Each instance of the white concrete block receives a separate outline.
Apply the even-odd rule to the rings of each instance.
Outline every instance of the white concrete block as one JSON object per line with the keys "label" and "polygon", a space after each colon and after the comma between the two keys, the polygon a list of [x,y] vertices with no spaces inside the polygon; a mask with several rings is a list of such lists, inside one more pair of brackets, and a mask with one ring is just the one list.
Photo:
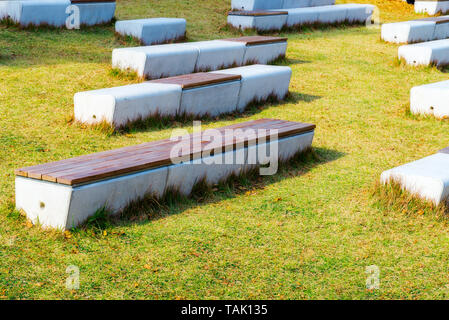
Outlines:
{"label": "white concrete block", "polygon": [[9,1],[0,1],[0,20],[5,19],[9,16],[9,11],[8,9],[9,5]]}
{"label": "white concrete block", "polygon": [[443,13],[449,12],[449,1],[421,1],[417,0],[416,2],[415,0],[414,8],[416,13],[426,13],[430,15],[434,15],[438,13]]}
{"label": "white concrete block", "polygon": [[241,10],[250,11],[255,10],[278,9],[282,8],[284,0],[232,0],[231,2],[231,6],[233,10]]}
{"label": "white concrete block", "polygon": [[100,3],[79,3],[75,4],[80,10],[80,21],[82,27],[84,25],[89,26],[108,23],[111,22],[115,15],[116,6],[116,2],[106,2]]}
{"label": "white concrete block", "polygon": [[385,41],[395,43],[415,43],[434,40],[434,36],[436,23],[432,21],[405,21],[407,22],[391,23],[383,24],[381,31],[381,38]]}
{"label": "white concrete block", "polygon": [[275,95],[279,100],[283,100],[286,96],[288,94],[292,71],[290,67],[278,66],[256,65],[248,66],[218,71],[214,73],[231,74],[238,74],[242,76],[238,105],[238,110],[242,113],[248,104],[256,100],[259,101],[264,101],[271,95]]}
{"label": "white concrete block", "polygon": [[23,26],[27,26],[32,25],[36,26],[43,25],[47,25],[57,27],[65,26],[66,20],[68,16],[66,12],[67,7],[71,5],[71,0],[36,0],[34,1],[10,1],[8,8],[10,18],[17,23]]}
{"label": "white concrete block", "polygon": [[260,64],[267,64],[272,62],[280,58],[286,56],[287,46],[287,42],[277,42],[273,43],[262,44],[252,45],[247,45],[244,57],[243,65],[251,64],[255,63]]}
{"label": "white concrete block", "polygon": [[248,15],[239,15],[230,13],[228,16],[228,23],[236,28],[243,30],[248,29],[253,29],[261,31],[271,31],[280,30],[286,25],[288,16],[287,14],[269,15],[256,16]]}
{"label": "white concrete block", "polygon": [[449,23],[438,23],[440,24],[436,24],[435,27],[433,38],[432,40],[446,39],[449,38]]}
{"label": "white concrete block", "polygon": [[351,24],[356,23],[360,23],[371,22],[371,19],[375,9],[375,5],[365,4],[345,4],[344,6],[347,8],[346,21]]}
{"label": "white concrete block", "polygon": [[404,45],[398,48],[398,55],[399,59],[403,59],[407,62],[405,63],[416,66],[421,65],[429,65],[433,64],[437,66],[444,66],[449,64],[449,39],[444,40],[439,40],[408,45]]}
{"label": "white concrete block", "polygon": [[119,87],[76,93],[74,98],[75,112],[75,119],[80,122],[88,124],[93,124],[105,121],[116,127],[120,127],[124,126],[129,122],[147,118],[157,114],[164,116],[170,115],[174,116],[178,113],[181,100],[182,89],[180,85],[151,83],[142,83]]}
{"label": "white concrete block", "polygon": [[116,2],[90,3],[78,3],[72,4],[70,0],[23,0],[21,1],[4,1],[6,4],[0,4],[0,15],[5,15],[5,11],[13,21],[23,26],[36,25],[34,26],[47,25],[58,27],[65,27],[67,18],[71,12],[67,13],[67,10],[71,5],[79,7],[80,17],[80,24],[88,26],[110,22],[115,15]]}
{"label": "white concrete block", "polygon": [[238,101],[240,86],[240,81],[231,81],[214,85],[209,85],[201,87],[183,90],[181,101],[180,114],[200,116],[208,115],[214,117],[224,113],[231,113],[236,111]]}
{"label": "white concrete block", "polygon": [[231,6],[233,10],[244,10],[248,11],[255,10],[280,9],[298,8],[307,7],[321,6],[328,5],[335,5],[335,0],[231,0]]}
{"label": "white concrete block", "polygon": [[444,81],[442,82],[434,83],[415,87],[411,89],[410,104],[410,109],[411,113],[415,114],[419,114],[432,115],[438,118],[444,118],[449,117],[449,81]]}
{"label": "white concrete block", "polygon": [[310,7],[312,8],[307,8],[287,9],[288,13],[287,26],[290,27],[295,27],[297,26],[313,24],[318,22],[319,12],[315,9],[317,8]]}
{"label": "white concrete block", "polygon": [[118,212],[122,210],[133,201],[141,199],[147,195],[151,194],[157,197],[161,197],[165,190],[168,172],[168,168],[165,167],[146,171],[75,187],[43,181],[20,177],[16,177],[16,208],[27,213],[27,217],[35,223],[39,222],[45,227],[61,229],[69,229],[75,227],[94,214],[99,209],[104,207],[113,212]]}
{"label": "white concrete block", "polygon": [[[322,6],[331,5],[335,5],[336,0],[310,0],[309,6],[311,7]],[[284,3],[288,3],[290,1],[288,0],[284,0]],[[294,4],[295,0],[294,0],[289,0],[292,1]],[[299,1],[301,0],[297,0],[295,1]],[[285,9],[285,6],[284,7]]]}
{"label": "white concrete block", "polygon": [[414,162],[406,164],[396,168],[383,172],[381,176],[381,182],[384,184],[394,181],[400,184],[405,190],[437,205],[448,200],[447,199],[449,194],[449,154],[438,153]]}
{"label": "white concrete block", "polygon": [[[307,7],[316,6],[316,5],[318,1],[316,0],[284,0],[283,3],[282,7],[276,8],[275,7],[269,9],[278,9],[280,8],[285,9],[302,8]],[[321,2],[325,2],[327,1],[322,0]],[[329,0],[327,2],[331,2]],[[317,4],[320,5],[322,4]]]}
{"label": "white concrete block", "polygon": [[145,45],[160,44],[181,39],[185,36],[186,30],[186,19],[170,18],[152,18],[150,19],[126,20],[117,22],[115,26],[115,31],[124,36],[131,36],[137,38]]}
{"label": "white concrete block", "polygon": [[215,40],[207,41],[185,43],[186,46],[196,49],[198,52],[198,56],[195,67],[195,72],[211,71],[230,67],[236,65],[242,65],[246,47],[244,43],[229,41]]}
{"label": "white concrete block", "polygon": [[155,79],[192,73],[195,71],[196,64],[199,54],[198,49],[193,46],[184,44],[169,44],[165,45],[161,45],[142,47],[114,49],[112,55],[112,64],[114,68],[118,68],[122,70],[136,71],[139,76],[151,79]]}
{"label": "white concrete block", "polygon": [[314,8],[318,13],[318,21],[316,22],[323,24],[328,24],[341,23],[345,21],[347,17],[347,9],[348,11],[347,5],[336,5],[332,6],[322,6]]}

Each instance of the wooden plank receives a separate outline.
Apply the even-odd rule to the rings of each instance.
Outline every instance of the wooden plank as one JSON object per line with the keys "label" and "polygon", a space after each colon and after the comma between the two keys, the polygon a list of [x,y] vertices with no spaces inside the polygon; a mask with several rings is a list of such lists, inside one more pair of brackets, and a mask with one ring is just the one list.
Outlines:
{"label": "wooden plank", "polygon": [[287,42],[288,38],[284,37],[280,37],[262,36],[247,36],[245,37],[235,38],[221,39],[225,41],[241,42],[246,44],[247,45],[254,45],[267,44],[272,43]]}
{"label": "wooden plank", "polygon": [[232,81],[236,81],[241,80],[241,75],[222,74],[214,73],[209,73],[199,72],[201,73],[196,73],[166,78],[149,81],[151,83],[156,83],[175,84],[180,85],[184,89],[190,89],[192,88],[221,83]]}
{"label": "wooden plank", "polygon": [[229,15],[246,16],[265,16],[284,15],[288,15],[288,11],[273,11],[257,10],[253,10],[251,11],[231,11],[227,14]]}
{"label": "wooden plank", "polygon": [[[165,139],[158,141],[74,158],[32,167],[23,168],[16,171],[16,175],[69,185],[74,185],[92,182],[104,179],[173,164],[170,158],[171,149],[180,142]],[[221,151],[235,149],[238,142],[244,141],[245,145],[256,143],[261,138],[269,138],[270,132],[265,132],[259,137],[234,136],[235,132],[226,131],[240,129],[244,130],[253,129],[279,130],[278,137],[282,138],[314,130],[316,125],[271,119],[261,119],[253,121],[241,123],[216,129],[222,134],[220,147]],[[214,150],[207,139],[202,139],[199,150],[191,150],[187,155],[190,159],[200,156],[202,152],[209,152]],[[193,145],[194,135],[189,135],[185,141],[189,146]]]}

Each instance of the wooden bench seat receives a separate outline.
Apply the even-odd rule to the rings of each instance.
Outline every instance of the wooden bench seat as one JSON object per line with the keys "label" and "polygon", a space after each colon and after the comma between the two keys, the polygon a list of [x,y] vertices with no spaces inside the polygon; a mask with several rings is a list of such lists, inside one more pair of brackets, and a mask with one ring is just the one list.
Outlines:
{"label": "wooden bench seat", "polygon": [[289,67],[281,66],[251,65],[245,67],[235,68],[207,73],[197,73],[149,81],[144,83],[77,93],[74,98],[74,111],[76,121],[86,124],[96,124],[104,121],[117,128],[123,127],[132,122],[152,117],[167,116],[174,117],[180,115],[198,118],[207,115],[215,117],[225,113],[243,112],[250,103],[254,102],[263,103],[270,97],[280,100],[284,99],[288,93],[292,71]]}
{"label": "wooden bench seat", "polygon": [[[269,163],[287,160],[297,153],[310,148],[312,142],[315,125],[271,119],[261,119],[220,128],[215,131],[207,130],[200,135],[188,135],[178,139],[167,139],[35,166],[22,168],[15,171],[16,177],[16,205],[19,210],[23,210],[32,221],[41,223],[45,226],[64,229],[73,227],[81,223],[99,209],[105,206],[113,212],[118,212],[130,203],[150,194],[159,197],[170,190],[175,189],[188,196],[195,184],[204,178],[209,184],[217,183],[232,174],[238,174],[267,162],[260,154],[271,154],[268,160]],[[261,147],[268,149],[260,152]]]}
{"label": "wooden bench seat", "polygon": [[285,56],[287,48],[287,38],[278,38],[277,40],[273,37],[261,41],[261,37],[245,37],[241,42],[236,39],[229,39],[171,44],[157,45],[142,47],[114,49],[112,55],[112,66],[121,70],[135,72],[141,77],[149,79],[156,79],[175,76],[197,72],[211,71],[251,64],[267,64]]}

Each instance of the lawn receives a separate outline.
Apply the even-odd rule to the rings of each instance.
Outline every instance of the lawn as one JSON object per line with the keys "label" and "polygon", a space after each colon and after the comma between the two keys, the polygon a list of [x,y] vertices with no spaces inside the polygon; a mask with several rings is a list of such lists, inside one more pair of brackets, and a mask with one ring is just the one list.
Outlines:
{"label": "lawn", "polygon": [[[447,74],[434,68],[412,68],[396,63],[397,46],[380,42],[380,29],[360,27],[342,27],[282,34],[290,39],[286,63],[293,69],[292,96],[287,102],[250,110],[240,117],[229,116],[202,123],[205,129],[261,118],[274,118],[315,123],[317,127],[314,145],[318,159],[299,165],[285,167],[276,176],[240,183],[234,188],[219,187],[205,198],[166,204],[159,210],[139,210],[118,221],[111,220],[97,227],[89,226],[64,234],[34,227],[14,210],[14,169],[20,167],[166,138],[177,128],[190,128],[193,123],[174,123],[115,134],[71,124],[74,92],[128,84],[139,80],[114,75],[110,66],[112,48],[133,44],[115,40],[112,26],[90,28],[82,31],[54,30],[20,30],[15,27],[0,26],[0,299],[7,299],[301,299],[421,299],[449,297],[449,224],[446,218],[439,217],[430,210],[418,214],[383,206],[373,191],[382,171],[433,153],[448,145],[449,122],[408,116],[406,112],[411,87],[447,79]],[[224,27],[231,0],[163,0],[118,0],[117,19],[164,16],[187,17],[189,41],[238,36]],[[377,4],[383,22],[416,18],[412,7],[399,0],[355,0],[338,2],[359,2]],[[380,290],[367,290],[365,268],[373,264],[380,268]],[[80,290],[66,290],[67,268],[70,264],[80,268]]]}

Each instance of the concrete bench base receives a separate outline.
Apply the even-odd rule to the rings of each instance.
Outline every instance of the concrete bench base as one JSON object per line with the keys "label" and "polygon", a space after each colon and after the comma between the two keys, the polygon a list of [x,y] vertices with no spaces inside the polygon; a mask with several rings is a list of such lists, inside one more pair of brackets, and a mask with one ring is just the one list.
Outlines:
{"label": "concrete bench base", "polygon": [[449,191],[449,154],[442,153],[438,153],[414,162],[400,166],[396,168],[383,172],[381,176],[381,183],[386,184],[392,182],[399,183],[402,188],[407,191],[424,199],[432,202],[436,205],[447,202]]}
{"label": "concrete bench base", "polygon": [[416,87],[411,89],[410,101],[410,109],[411,113],[416,114],[432,115],[438,118],[445,118],[449,117],[449,81],[440,82]]}
{"label": "concrete bench base", "polygon": [[[371,18],[375,7],[371,5],[355,4],[342,4],[340,5],[325,6],[290,9],[285,9],[287,15],[283,14],[266,16],[260,16],[257,12],[253,15],[236,12],[230,12],[228,16],[228,24],[234,27],[242,30],[249,29],[253,29],[259,31],[277,31],[286,28],[296,28],[304,26],[322,24],[337,24],[344,23],[353,24],[364,23]],[[267,10],[271,12],[276,10]]]}
{"label": "concrete bench base", "polygon": [[444,14],[449,12],[449,1],[421,1],[417,0],[419,1],[415,1],[414,7],[416,13],[426,13],[430,15],[434,15],[439,13],[443,13]]}
{"label": "concrete bench base", "polygon": [[[23,210],[33,223],[38,223],[45,227],[61,229],[69,229],[77,226],[96,213],[98,209],[106,208],[113,213],[118,213],[124,209],[131,203],[142,199],[147,196],[159,198],[165,193],[176,190],[183,195],[189,195],[196,184],[203,180],[210,185],[221,182],[233,174],[238,175],[257,166],[262,162],[257,155],[260,148],[271,148],[272,142],[203,158],[201,161],[197,160],[163,167],[78,186],[71,186],[17,176],[15,181],[16,195],[16,206],[18,210]],[[282,138],[278,140],[279,159],[284,162],[296,154],[308,150],[312,143],[314,132],[313,131],[286,138]],[[237,153],[243,154],[242,162],[233,164],[217,164],[213,161],[217,158],[222,158],[223,163],[227,159],[238,159]]]}
{"label": "concrete bench base", "polygon": [[449,16],[436,17],[437,18],[408,21],[396,23],[382,24],[381,38],[386,42],[399,43],[416,43],[435,40],[445,39],[449,38]]}
{"label": "concrete bench base", "polygon": [[242,76],[238,102],[236,111],[243,112],[250,103],[262,103],[271,97],[272,97],[276,100],[283,100],[288,94],[292,72],[289,67],[283,67],[260,65],[249,66],[219,71],[214,72],[216,73],[233,74],[238,74]]}
{"label": "concrete bench base", "polygon": [[329,5],[335,5],[335,0],[232,0],[231,4],[232,10],[256,10],[279,9],[287,9],[294,8],[311,7]]}
{"label": "concrete bench base", "polygon": [[26,1],[6,1],[0,5],[0,18],[4,18],[9,17],[12,21],[25,27],[32,26],[40,26],[65,27],[67,18],[70,16],[66,11],[69,6],[74,5],[78,7],[80,12],[80,25],[90,26],[100,24],[109,23],[113,18],[115,13],[116,3],[114,2],[73,3],[69,0],[30,0]]}
{"label": "concrete bench base", "polygon": [[408,65],[418,66],[422,65],[426,66],[433,65],[440,67],[445,66],[449,64],[449,39],[444,40],[439,40],[408,45],[404,45],[398,48],[398,55],[399,59],[405,61]]}
{"label": "concrete bench base", "polygon": [[285,98],[288,93],[292,72],[289,67],[279,66],[254,65],[214,72],[225,74],[241,76],[241,80],[231,81],[188,89],[182,89],[181,85],[169,83],[170,78],[164,79],[167,83],[148,82],[140,84],[76,93],[74,99],[75,120],[86,124],[97,124],[104,121],[117,128],[123,127],[132,122],[152,117],[166,116],[170,117],[185,116],[201,117],[207,115],[213,117],[226,113],[243,112],[248,105],[253,102],[261,103],[270,98],[281,100]]}
{"label": "concrete bench base", "polygon": [[115,29],[116,33],[122,36],[131,36],[140,41],[144,45],[150,45],[174,42],[178,42],[185,39],[186,31],[186,19],[168,18],[153,18],[151,19],[127,20],[116,22]]}
{"label": "concrete bench base", "polygon": [[136,72],[140,77],[150,79],[156,79],[192,73],[202,71],[209,71],[255,63],[266,64],[286,55],[287,41],[252,45],[237,41],[214,40],[210,41],[194,42],[190,43],[161,45],[142,47],[113,49],[112,58],[112,66],[123,71],[129,71]]}

